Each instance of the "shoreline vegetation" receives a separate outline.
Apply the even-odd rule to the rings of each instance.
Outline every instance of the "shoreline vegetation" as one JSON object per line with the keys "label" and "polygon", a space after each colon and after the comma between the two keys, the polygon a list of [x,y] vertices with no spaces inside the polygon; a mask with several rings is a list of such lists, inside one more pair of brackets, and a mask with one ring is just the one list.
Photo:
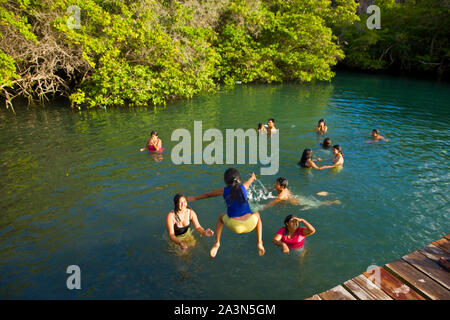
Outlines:
{"label": "shoreline vegetation", "polygon": [[[369,0],[357,2],[353,0],[119,0],[112,1],[94,0],[0,0],[0,97],[14,113],[13,101],[17,98],[25,98],[30,102],[42,104],[57,96],[69,97],[72,107],[81,108],[162,105],[174,100],[189,98],[201,92],[215,92],[219,86],[231,87],[238,83],[268,83],[329,81],[334,77],[336,68],[368,72],[421,76],[448,82],[450,27],[447,21],[450,14],[450,0]],[[365,23],[371,15],[365,12],[370,3],[380,7],[381,29],[369,29]]]}

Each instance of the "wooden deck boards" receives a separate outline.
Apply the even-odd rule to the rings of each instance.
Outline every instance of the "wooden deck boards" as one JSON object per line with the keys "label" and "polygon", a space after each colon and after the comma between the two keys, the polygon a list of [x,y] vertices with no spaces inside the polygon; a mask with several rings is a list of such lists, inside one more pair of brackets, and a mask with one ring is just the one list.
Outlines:
{"label": "wooden deck boards", "polygon": [[442,238],[442,239],[432,242],[432,244],[440,248],[448,253],[450,253],[450,241],[445,238]]}
{"label": "wooden deck boards", "polygon": [[450,300],[450,272],[443,268],[439,263],[440,258],[450,259],[450,233],[441,239],[433,242],[429,245],[419,250],[404,256],[400,259],[387,264],[385,267],[376,267],[333,288],[320,294],[316,294],[306,300],[393,300],[423,300],[427,299],[438,300]]}
{"label": "wooden deck boards", "polygon": [[316,294],[311,297],[304,300],[323,300],[319,297],[320,296]]}
{"label": "wooden deck boards", "polygon": [[346,290],[345,290],[343,286],[339,285],[325,292],[319,294],[319,297],[324,300],[357,300]]}
{"label": "wooden deck boards", "polygon": [[392,272],[400,278],[409,283],[419,291],[430,299],[437,300],[446,300],[450,299],[450,295],[449,291],[429,277],[412,266],[405,261],[400,259],[386,265]]}
{"label": "wooden deck boards", "polygon": [[450,281],[449,272],[444,269],[436,262],[430,259],[421,253],[417,251],[401,258],[419,270],[427,275],[434,280],[442,285],[448,290],[450,289]]}
{"label": "wooden deck boards", "polygon": [[375,284],[371,282],[368,278],[363,275],[359,275],[359,276],[347,281],[344,283],[345,287],[349,289],[358,299],[363,300],[392,300],[392,298],[388,295],[380,288]]}
{"label": "wooden deck boards", "polygon": [[413,289],[398,279],[393,275],[381,267],[378,267],[363,273],[369,280],[376,284],[394,300],[426,300]]}

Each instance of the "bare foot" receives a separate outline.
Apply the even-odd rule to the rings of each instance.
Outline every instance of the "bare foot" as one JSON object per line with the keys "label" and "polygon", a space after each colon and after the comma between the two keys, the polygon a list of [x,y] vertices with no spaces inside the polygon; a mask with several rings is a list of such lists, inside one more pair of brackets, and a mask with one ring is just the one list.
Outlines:
{"label": "bare foot", "polygon": [[328,194],[328,192],[324,191],[320,192],[318,192],[317,195],[320,196],[327,196]]}
{"label": "bare foot", "polygon": [[217,242],[210,250],[210,255],[213,259],[215,257],[220,246],[219,242],[218,244]]}
{"label": "bare foot", "polygon": [[336,200],[332,201],[324,201],[323,204],[328,205],[339,204],[337,205],[341,204],[341,201],[337,200]]}
{"label": "bare foot", "polygon": [[259,256],[261,256],[265,254],[265,250],[262,243],[263,242],[259,243],[258,244],[258,252]]}

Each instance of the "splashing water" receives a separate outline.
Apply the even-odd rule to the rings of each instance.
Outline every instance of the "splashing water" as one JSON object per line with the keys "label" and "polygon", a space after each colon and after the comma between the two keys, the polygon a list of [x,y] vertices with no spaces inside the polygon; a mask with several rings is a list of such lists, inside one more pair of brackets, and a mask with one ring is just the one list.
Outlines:
{"label": "splashing water", "polygon": [[[272,194],[272,192],[268,190],[260,180],[255,180],[250,187],[247,192],[250,206],[251,204],[252,211],[260,211],[264,208],[265,204],[265,200],[271,199],[275,199],[276,195]],[[321,206],[325,203],[312,196],[293,195],[294,198],[298,199],[299,203],[300,211],[308,210],[317,208]]]}
{"label": "splashing water", "polygon": [[255,180],[252,184],[247,192],[248,198],[250,201],[259,203],[262,200],[272,199],[276,197],[270,192],[267,189],[264,185],[260,180]]}
{"label": "splashing water", "polygon": [[250,208],[251,206],[253,212],[261,211],[264,207],[265,204],[261,202],[268,199],[272,199],[276,198],[264,185],[260,180],[255,180],[250,186],[248,190],[247,191],[247,195],[249,200]]}

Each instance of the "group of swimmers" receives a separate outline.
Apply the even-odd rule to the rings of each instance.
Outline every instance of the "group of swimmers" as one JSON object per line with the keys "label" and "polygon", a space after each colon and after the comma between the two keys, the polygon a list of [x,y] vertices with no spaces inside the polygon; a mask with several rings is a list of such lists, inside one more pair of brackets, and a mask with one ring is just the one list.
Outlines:
{"label": "group of swimmers", "polygon": [[[258,133],[263,134],[267,133],[270,136],[278,132],[275,126],[275,120],[272,118],[268,120],[267,125],[262,125],[264,124],[260,122],[257,129]],[[267,126],[267,130],[266,128]]]}
{"label": "group of swimmers", "polygon": [[[320,170],[338,167],[342,167],[344,163],[344,157],[341,146],[337,144],[332,146],[331,139],[326,137],[321,144],[322,148],[327,150],[331,147],[333,155],[333,164],[319,167],[314,161],[323,161],[328,159],[323,159],[319,158],[313,159],[313,151],[309,148],[304,149],[300,160],[298,164],[304,168],[310,168]],[[323,135],[329,130],[325,123],[324,119],[319,119],[317,127],[316,125],[315,130],[318,134]],[[389,140],[379,134],[377,129],[373,129],[371,133],[373,140],[367,141],[368,143],[375,142],[383,141],[387,142]]]}
{"label": "group of swimmers", "polygon": [[[304,168],[312,168],[317,170],[321,170],[326,169],[337,167],[342,167],[344,163],[344,157],[342,152],[342,148],[337,144],[332,146],[333,159],[333,165],[328,165],[319,167],[314,161],[323,161],[328,159],[320,159],[322,158],[313,159],[313,154],[312,149],[308,148],[304,149],[300,160],[298,164]],[[324,119],[319,119],[317,127],[316,125],[315,130],[318,134],[323,135],[329,130],[325,123]],[[330,149],[332,144],[330,138],[325,138],[322,143],[322,148],[326,149]]]}
{"label": "group of swimmers", "polygon": [[[243,182],[237,169],[230,168],[225,171],[224,176],[225,187],[196,196],[186,196],[182,194],[176,194],[174,198],[174,209],[166,215],[166,227],[168,235],[171,241],[183,250],[187,249],[192,240],[191,222],[196,231],[203,236],[212,237],[215,233],[215,241],[213,246],[210,250],[210,256],[214,258],[219,250],[222,232],[224,225],[233,232],[238,234],[251,232],[256,229],[258,254],[261,256],[265,254],[265,250],[262,239],[262,220],[259,212],[252,212],[248,202],[247,190],[256,179],[254,172],[247,181]],[[288,253],[292,250],[299,251],[303,249],[304,239],[317,231],[307,220],[289,214],[284,221],[284,226],[278,230],[272,240],[274,244],[282,248],[283,253]],[[215,232],[209,228],[205,230],[200,224],[196,213],[188,206],[188,202],[196,201],[216,196],[223,196],[227,206],[227,213],[220,214],[217,220]],[[340,145],[335,145],[331,147],[334,155],[333,165],[318,167],[314,161],[324,161],[320,158],[312,159],[312,149],[305,149],[299,163],[301,167],[318,169],[319,170],[341,166],[345,163]],[[294,204],[299,204],[299,199],[291,194],[288,188],[288,180],[284,177],[279,177],[273,186],[277,193],[277,198],[265,205],[263,209],[273,206],[280,202],[284,201]],[[147,149],[150,152],[161,152],[163,148],[157,132],[152,131],[151,136],[147,143],[146,147],[140,149],[141,152]],[[272,135],[276,133],[275,121],[272,117],[267,123],[267,130],[261,122],[258,126],[258,133]],[[322,135],[326,133],[328,129],[324,120],[320,119],[314,131]],[[373,142],[381,140],[387,141],[375,128],[372,132]],[[325,138],[322,144],[323,148],[328,149],[332,146],[330,138]],[[337,201],[324,201],[323,204],[337,204],[341,202]],[[325,196],[328,192],[322,192],[317,195]]]}
{"label": "group of swimmers", "polygon": [[[224,176],[225,187],[220,188],[197,196],[187,196],[180,194],[175,195],[174,200],[175,209],[168,213],[166,219],[166,226],[169,238],[183,250],[187,249],[186,239],[185,234],[189,235],[188,231],[192,221],[194,228],[199,234],[210,237],[215,233],[210,229],[204,229],[199,223],[195,212],[187,206],[188,201],[191,202],[212,197],[223,196],[227,206],[227,213],[220,214],[217,220],[214,245],[210,250],[210,256],[214,258],[217,254],[221,243],[221,237],[224,225],[233,232],[238,234],[251,232],[256,229],[258,254],[261,256],[265,254],[265,250],[262,238],[262,220],[259,212],[252,212],[249,205],[247,191],[252,183],[257,179],[253,172],[247,181],[243,182],[237,169],[230,168],[225,171]],[[282,247],[283,253],[289,253],[289,250],[299,250],[303,249],[304,238],[315,233],[314,227],[305,220],[289,214],[285,219],[284,226],[278,230],[272,241],[276,245]],[[283,196],[276,201],[288,200],[287,192],[290,194],[285,184],[281,186],[287,179],[283,178],[279,178],[276,183],[278,187],[279,195],[285,190]]]}

